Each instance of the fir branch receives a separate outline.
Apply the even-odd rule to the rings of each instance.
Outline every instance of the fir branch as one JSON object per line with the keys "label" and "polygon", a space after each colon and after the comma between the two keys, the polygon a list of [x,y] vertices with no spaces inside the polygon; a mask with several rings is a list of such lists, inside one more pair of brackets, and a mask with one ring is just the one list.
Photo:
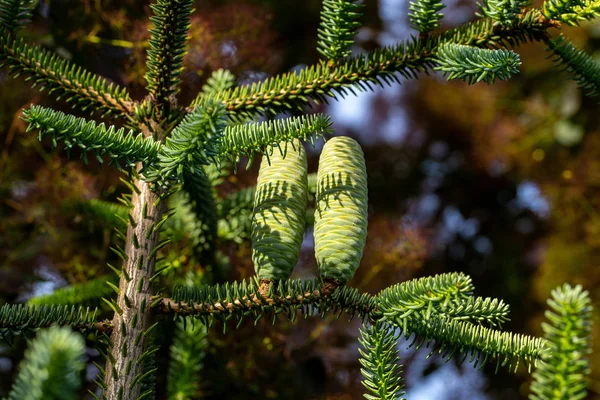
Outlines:
{"label": "fir branch", "polygon": [[200,104],[204,100],[219,96],[224,91],[232,88],[235,84],[235,77],[229,70],[223,69],[219,69],[215,71],[214,70],[203,86],[201,91],[192,103],[192,107]]}
{"label": "fir branch", "polygon": [[545,18],[557,20],[570,25],[577,25],[580,19],[584,19],[578,15],[575,9],[583,6],[587,3],[591,3],[589,1],[581,0],[547,0],[543,3],[542,11]]}
{"label": "fir branch", "polygon": [[579,84],[588,95],[596,97],[600,97],[600,65],[584,52],[578,49],[567,39],[561,35],[555,40],[548,40],[548,49],[554,53],[554,60],[557,65],[563,67]]}
{"label": "fir branch", "polygon": [[587,378],[590,373],[590,369],[588,357],[591,351],[592,320],[591,316],[592,308],[588,292],[583,290],[580,285],[573,287],[567,284],[552,291],[552,297],[547,301],[551,309],[545,312],[549,323],[543,323],[543,327],[550,351],[533,374],[534,380],[531,387],[533,393],[528,397],[532,400],[556,400],[560,399],[579,400],[587,398]]}
{"label": "fir branch", "polygon": [[186,52],[186,44],[193,4],[193,0],[157,0],[151,7],[155,15],[150,18],[154,26],[150,31],[151,37],[149,44],[147,66],[148,71],[146,75],[147,89],[159,108],[161,117],[166,116],[169,109],[176,103],[175,96],[179,92],[181,80],[180,76],[183,69],[182,63]]}
{"label": "fir branch", "polygon": [[480,14],[477,15],[486,17],[506,26],[511,26],[516,23],[523,9],[527,6],[528,0],[483,0],[483,4],[479,4]]}
{"label": "fir branch", "polygon": [[299,311],[308,317],[318,311],[323,315],[329,311],[339,315],[344,311],[352,317],[357,314],[362,318],[379,318],[380,314],[376,310],[375,299],[367,294],[361,294],[356,289],[340,286],[334,282],[321,282],[314,280],[295,280],[281,281],[277,286],[265,281],[251,280],[220,285],[191,288],[184,287],[176,290],[173,299],[165,298],[157,298],[154,303],[161,312],[170,313],[181,316],[192,316],[201,320],[203,324],[210,326],[216,320],[224,321],[235,320],[239,325],[244,317],[252,317],[256,321],[266,316],[287,315],[293,322]]}
{"label": "fir branch", "polygon": [[222,158],[228,156],[237,161],[242,154],[249,157],[249,166],[256,152],[262,152],[268,157],[277,143],[285,143],[297,139],[314,141],[315,136],[322,136],[331,132],[331,122],[330,117],[322,114],[315,114],[278,120],[230,126],[225,129],[220,143],[217,150],[217,155]]}
{"label": "fir branch", "polygon": [[432,35],[424,42],[412,40],[404,44],[375,50],[349,59],[333,67],[321,62],[296,72],[282,74],[248,86],[239,86],[221,93],[215,98],[224,103],[228,111],[238,113],[270,112],[274,113],[291,109],[300,109],[312,101],[327,101],[327,95],[334,99],[339,95],[343,96],[349,92],[371,90],[374,85],[389,84],[400,81],[400,76],[413,79],[420,72],[425,72],[434,65],[434,58],[439,44],[452,43],[482,47],[499,47],[533,41],[546,40],[548,28],[560,26],[557,22],[545,19],[537,9],[533,9],[523,14],[510,26],[497,25],[490,19],[478,20],[460,27]]}
{"label": "fir branch", "polygon": [[109,333],[112,328],[111,323],[101,322],[96,322],[97,309],[91,311],[82,307],[54,305],[31,306],[19,304],[13,305],[5,305],[0,308],[0,338],[9,340],[12,336],[22,334],[29,335],[41,328],[45,328],[54,325],[61,325],[70,326],[74,329],[85,332],[95,330],[100,332]]}
{"label": "fir branch", "polygon": [[493,326],[500,325],[508,320],[509,307],[503,301],[489,298],[471,297],[474,288],[470,277],[460,273],[448,273],[434,276],[410,280],[390,287],[382,291],[378,296],[378,307],[384,316],[399,319],[409,317],[416,313],[424,312],[427,318],[432,314],[456,320],[474,321],[480,323],[484,322]]}
{"label": "fir branch", "polygon": [[439,28],[440,27],[439,20],[445,15],[439,12],[445,7],[441,0],[417,0],[415,1],[410,1],[409,11],[410,10],[409,16],[411,27],[423,34],[428,33]]}
{"label": "fir branch", "polygon": [[177,322],[173,342],[170,349],[171,361],[170,359],[167,383],[168,383],[167,391],[169,400],[191,400],[201,398],[201,388],[202,376],[201,372],[204,367],[204,360],[208,344],[206,326],[198,324],[188,324],[184,321]]}
{"label": "fir branch", "polygon": [[3,28],[8,34],[14,34],[25,25],[30,22],[32,16],[32,12],[35,5],[35,0],[0,0],[0,36]]}
{"label": "fir branch", "polygon": [[378,295],[379,301],[378,305],[381,312],[387,316],[395,316],[399,318],[405,318],[418,311],[429,308],[431,304],[435,305],[438,312],[450,305],[450,303],[460,304],[470,298],[474,289],[471,278],[461,273],[447,273],[434,276],[410,280],[390,287],[381,291]]}
{"label": "fir branch", "polygon": [[529,367],[542,357],[547,350],[545,340],[524,335],[490,329],[483,326],[440,316],[433,313],[429,314],[424,310],[404,318],[386,316],[386,319],[403,331],[405,337],[409,337],[413,333],[421,338],[416,346],[420,346],[427,341],[427,346],[431,341],[435,341],[443,357],[448,359],[459,352],[463,354],[463,361],[471,354],[470,360],[475,361],[474,366],[480,368],[490,359],[496,359],[496,370],[501,365],[516,370],[520,362],[524,361]]}
{"label": "fir branch", "polygon": [[513,74],[518,73],[518,67],[521,63],[518,54],[509,50],[495,50],[483,49],[450,43],[441,45],[436,56],[437,66],[433,69],[442,71],[448,80],[459,79],[463,80],[471,84],[483,81],[489,84],[494,83],[497,78],[503,80],[508,80]]}
{"label": "fir branch", "polygon": [[141,134],[134,136],[133,130],[126,133],[123,128],[117,129],[113,126],[106,128],[103,122],[97,126],[95,122],[38,106],[32,105],[30,109],[23,111],[23,120],[29,124],[28,130],[38,129],[40,141],[46,135],[51,137],[53,146],[57,146],[59,141],[63,141],[68,151],[73,147],[83,149],[82,158],[87,162],[87,151],[92,152],[101,164],[103,161],[101,156],[107,155],[112,159],[109,165],[114,163],[117,168],[121,168],[117,161],[123,161],[126,166],[134,166],[138,161],[147,165],[153,162],[157,157],[161,144],[151,138],[146,138]]}
{"label": "fir branch", "polygon": [[104,297],[108,298],[115,294],[113,290],[106,282],[116,283],[114,277],[107,275],[81,283],[75,284],[62,288],[58,289],[52,293],[31,298],[28,302],[29,305],[36,306],[47,305],[45,306],[58,305],[99,306],[101,303],[101,298]]}
{"label": "fir branch", "polygon": [[362,15],[361,10],[364,6],[355,0],[324,0],[322,6],[320,26],[318,30],[318,36],[319,40],[317,49],[320,54],[328,60],[335,61],[346,58],[351,55],[351,50],[357,30],[361,25],[359,19]]}
{"label": "fir branch", "polygon": [[41,91],[47,90],[59,99],[64,97],[66,101],[83,110],[88,110],[92,113],[100,110],[104,115],[108,114],[127,119],[133,108],[133,104],[126,89],[113,84],[61,58],[42,48],[30,46],[21,39],[16,39],[11,35],[0,34],[0,67],[6,66],[15,77],[23,75],[32,81],[32,87],[38,87]]}
{"label": "fir branch", "polygon": [[25,357],[19,366],[19,372],[12,390],[8,396],[8,400],[74,400],[81,385],[80,372],[85,368],[85,343],[82,337],[66,328],[54,327],[40,333],[25,353]]}
{"label": "fir branch", "polygon": [[217,203],[217,214],[219,218],[217,231],[219,237],[233,241],[240,242],[244,239],[250,239],[252,214],[254,201],[255,187],[249,187],[238,191],[231,194]]}
{"label": "fir branch", "polygon": [[403,395],[405,394],[401,377],[402,367],[399,363],[400,359],[397,346],[397,338],[394,334],[394,328],[382,323],[378,323],[373,326],[365,326],[360,330],[361,336],[358,341],[363,348],[359,348],[360,357],[359,361],[362,367],[361,372],[364,378],[362,382],[367,391],[364,397],[370,400],[404,400]]}
{"label": "fir branch", "polygon": [[204,171],[198,168],[193,172],[186,172],[184,176],[182,198],[184,207],[180,211],[189,210],[187,216],[185,216],[184,225],[191,238],[195,256],[203,263],[211,263],[214,253],[214,244],[217,233],[217,215],[215,199],[212,187]]}
{"label": "fir branch", "polygon": [[203,173],[203,166],[209,164],[216,156],[221,133],[225,125],[225,112],[221,104],[206,103],[198,106],[184,118],[182,122],[173,130],[158,154],[158,163],[145,174],[148,181],[158,181],[159,186],[168,186],[169,182],[175,180],[181,183],[183,179],[184,173],[194,175]]}

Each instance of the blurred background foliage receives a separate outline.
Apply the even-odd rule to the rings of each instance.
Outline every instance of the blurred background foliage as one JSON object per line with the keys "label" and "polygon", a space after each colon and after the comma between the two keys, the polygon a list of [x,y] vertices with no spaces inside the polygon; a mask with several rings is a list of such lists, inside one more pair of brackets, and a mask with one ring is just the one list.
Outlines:
{"label": "blurred background foliage", "polygon": [[[361,267],[350,285],[371,293],[408,278],[449,271],[464,271],[473,276],[479,295],[503,298],[512,308],[509,330],[540,335],[544,303],[551,289],[565,282],[584,285],[595,302],[594,352],[599,355],[600,271],[600,115],[596,101],[588,98],[547,60],[542,43],[518,47],[523,61],[520,74],[508,82],[491,86],[448,83],[436,75],[312,108],[332,114],[338,134],[350,135],[363,143],[369,175],[370,220],[367,246]],[[0,70],[0,303],[26,300],[32,296],[111,273],[106,264],[119,260],[109,249],[115,239],[110,218],[89,214],[84,206],[91,199],[114,201],[127,189],[113,168],[102,169],[94,159],[86,167],[74,153],[70,158],[26,132],[19,118],[21,108],[36,103],[71,112],[65,103],[56,103]],[[293,323],[261,321],[255,329],[250,323],[223,336],[221,326],[210,329],[204,345],[204,381],[199,384],[201,398],[359,399],[361,392],[356,322],[313,319]],[[317,61],[316,41],[320,4],[317,0],[205,1],[197,1],[181,97],[189,103],[214,69],[228,68],[242,85]],[[146,0],[47,0],[38,5],[33,23],[23,34],[86,68],[128,87],[136,99],[142,95],[149,8]],[[516,376],[486,368],[481,372],[432,359],[412,362],[415,351],[402,348],[409,399],[518,399],[527,396],[528,375],[522,369]],[[220,243],[222,266],[209,271],[193,260],[188,237],[162,250],[172,267],[163,278],[170,283],[191,280],[233,280],[251,276],[250,243]],[[407,22],[407,0],[368,0],[355,52],[408,39],[412,33]],[[0,348],[0,396],[7,392],[23,352],[24,340]],[[600,49],[600,24],[587,24],[577,29],[562,29],[578,45],[593,54]],[[473,0],[448,0],[444,25],[450,27],[472,19],[477,6]],[[241,168],[220,187],[222,195],[255,183],[257,162],[248,172]],[[307,234],[296,276],[311,276],[316,270],[311,235]],[[600,356],[593,359],[590,398],[600,398]],[[166,323],[156,340],[168,350],[173,324]],[[309,171],[316,171],[318,150],[309,149]],[[158,376],[159,393],[166,393],[165,376]],[[91,363],[86,374],[90,382],[97,371]],[[167,351],[159,352],[159,365],[166,365]],[[99,353],[89,350],[89,361],[99,361]]]}

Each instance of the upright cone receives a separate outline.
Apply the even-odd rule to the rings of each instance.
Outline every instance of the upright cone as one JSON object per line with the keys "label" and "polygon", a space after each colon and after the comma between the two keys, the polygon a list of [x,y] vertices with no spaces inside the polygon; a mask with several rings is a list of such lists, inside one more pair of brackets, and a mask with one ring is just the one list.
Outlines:
{"label": "upright cone", "polygon": [[317,183],[314,236],[316,257],[321,277],[338,280],[342,285],[351,279],[359,265],[362,256],[367,234],[367,222],[368,201],[367,176],[363,152],[359,144],[351,138],[345,137],[336,137],[327,141],[320,156]]}
{"label": "upright cone", "polygon": [[297,262],[304,232],[308,192],[307,181],[307,164],[305,151],[299,140],[292,143],[282,143],[269,157],[263,156],[258,177],[254,202],[254,209],[252,223],[252,256],[256,273],[260,279],[279,280],[288,279]]}

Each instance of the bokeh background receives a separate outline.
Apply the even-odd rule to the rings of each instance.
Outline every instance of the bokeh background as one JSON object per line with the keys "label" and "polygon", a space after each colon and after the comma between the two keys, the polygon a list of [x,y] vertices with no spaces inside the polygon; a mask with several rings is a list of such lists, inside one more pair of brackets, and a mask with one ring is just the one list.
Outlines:
{"label": "bokeh background", "polygon": [[[594,338],[598,339],[598,313],[600,309],[600,145],[598,106],[548,60],[543,43],[518,47],[523,63],[520,74],[507,83],[469,86],[460,82],[447,83],[437,73],[312,108],[332,115],[337,134],[353,136],[363,145],[369,174],[369,234],[363,262],[351,285],[372,293],[405,279],[450,271],[464,271],[473,277],[478,295],[503,298],[511,307],[511,319],[505,329],[541,336],[544,303],[552,288],[567,282],[588,288],[596,306]],[[29,297],[109,273],[106,262],[118,262],[108,248],[116,240],[109,222],[87,215],[78,205],[95,198],[113,201],[126,190],[117,172],[92,160],[87,167],[75,155],[70,159],[26,130],[19,118],[21,108],[37,103],[70,112],[69,107],[11,78],[4,68],[0,74],[0,303],[26,301]],[[357,339],[359,322],[312,318],[292,324],[281,318],[275,328],[265,321],[254,328],[251,322],[223,336],[220,325],[210,329],[205,348],[202,398],[359,399],[361,394]],[[181,100],[188,103],[214,69],[230,68],[240,85],[317,62],[316,39],[321,3],[315,0],[213,1],[197,1]],[[33,23],[22,34],[93,72],[128,87],[136,100],[144,96],[145,44],[148,35],[150,8],[145,0],[54,0],[39,3]],[[426,349],[415,351],[400,341],[408,399],[526,399],[529,376],[522,367],[516,375],[488,366],[480,371],[453,361],[444,363]],[[405,40],[416,33],[408,26],[407,0],[367,0],[361,29],[354,49],[356,53]],[[165,288],[191,273],[213,279],[238,280],[252,275],[249,243],[221,243],[220,248],[231,267],[209,272],[191,259],[189,241],[185,238],[164,250],[175,266],[164,282]],[[18,338],[13,346],[0,345],[0,396],[7,394],[27,342]],[[448,28],[471,20],[477,8],[475,1],[447,0],[443,25]],[[600,24],[585,24],[580,28],[562,29],[577,44],[594,55],[600,47]],[[295,277],[307,277],[316,274],[311,237],[308,231]],[[256,167],[233,174],[221,188],[223,195],[256,182]],[[600,357],[593,357],[589,399],[600,398]],[[168,329],[156,339],[163,345],[158,365],[167,366]],[[309,150],[311,172],[316,170],[319,147]],[[98,370],[91,364],[87,371],[88,389]],[[89,359],[103,364],[98,353],[90,348]],[[164,377],[158,379],[159,398],[164,398]]]}

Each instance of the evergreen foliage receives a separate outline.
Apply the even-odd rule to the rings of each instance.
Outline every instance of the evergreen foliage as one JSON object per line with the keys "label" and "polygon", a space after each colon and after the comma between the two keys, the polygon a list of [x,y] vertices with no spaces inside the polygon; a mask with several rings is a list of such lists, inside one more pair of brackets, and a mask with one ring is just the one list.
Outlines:
{"label": "evergreen foliage", "polygon": [[29,305],[38,306],[66,305],[73,306],[99,306],[101,302],[100,299],[103,297],[109,297],[115,293],[107,282],[115,283],[115,277],[111,275],[107,275],[82,283],[70,285],[56,290],[52,293],[31,298],[28,302]]}
{"label": "evergreen foliage", "polygon": [[[119,117],[133,130],[119,129],[35,105],[23,112],[24,122],[57,145],[81,149],[84,161],[90,151],[101,163],[106,155],[117,168],[124,164],[131,172],[125,182],[133,193],[122,197],[123,206],[95,201],[81,207],[128,232],[118,234],[125,242],[124,247],[113,246],[124,263],[118,271],[119,283],[93,281],[30,301],[33,305],[4,305],[0,310],[0,336],[7,341],[17,334],[29,335],[52,325],[64,325],[85,333],[94,331],[110,341],[99,384],[103,399],[137,399],[154,397],[156,365],[153,332],[159,324],[156,313],[173,317],[177,322],[171,353],[168,388],[170,398],[181,399],[197,397],[208,328],[216,321],[223,322],[223,329],[251,318],[256,323],[263,318],[308,316],[345,313],[361,318],[361,364],[368,399],[398,398],[403,393],[396,347],[397,335],[414,336],[413,345],[434,345],[445,359],[460,353],[480,366],[491,359],[514,370],[522,360],[530,366],[543,358],[533,390],[540,399],[584,395],[587,364],[582,358],[587,350],[589,300],[581,288],[566,287],[553,293],[545,339],[497,330],[508,318],[508,306],[500,300],[473,296],[474,289],[470,277],[456,272],[394,284],[374,296],[346,285],[360,264],[367,233],[367,172],[362,149],[353,139],[336,137],[324,144],[317,175],[308,176],[303,144],[332,134],[332,120],[324,114],[304,115],[250,123],[258,114],[274,115],[282,111],[302,110],[307,105],[415,77],[420,73],[439,69],[450,79],[461,79],[471,83],[504,80],[518,72],[519,55],[503,47],[531,41],[543,41],[587,91],[597,96],[598,66],[563,38],[549,40],[549,30],[563,23],[574,24],[597,16],[596,2],[548,0],[541,9],[529,7],[521,0],[486,0],[481,7],[482,19],[439,33],[442,4],[440,0],[416,0],[409,5],[411,22],[422,34],[419,38],[351,57],[350,49],[359,26],[360,2],[324,0],[318,50],[328,60],[250,85],[236,86],[233,74],[224,70],[216,71],[189,107],[180,106],[178,98],[193,0],[156,0],[152,5],[152,27],[148,53],[147,97],[133,101],[125,90],[17,37],[18,29],[30,16],[30,1],[0,0],[0,64],[15,76],[24,75],[40,88],[81,108]],[[169,265],[161,256],[165,244],[186,234],[192,237],[194,258],[207,268],[217,269],[217,237],[242,242],[252,236],[257,277],[245,281],[174,288],[172,297],[157,293],[157,279]],[[26,398],[24,383],[36,378],[51,377],[49,389],[35,389],[44,382],[30,386],[47,398],[72,398],[78,384],[74,378],[81,364],[80,343],[64,330],[53,330],[38,339],[19,376],[12,399]],[[315,194],[315,248],[320,277],[313,279],[288,279],[297,259],[305,228],[309,192]],[[250,166],[257,151],[264,154],[257,185],[221,199],[216,187],[243,156]],[[97,322],[97,310],[84,309],[80,304],[94,304],[100,297],[114,312],[112,321]],[[52,352],[68,339],[63,355],[54,357]]]}
{"label": "evergreen foliage", "polygon": [[335,61],[339,59],[344,59],[351,55],[351,50],[357,30],[361,25],[358,20],[362,15],[361,10],[363,6],[355,0],[324,0],[321,13],[321,22],[318,31],[318,36],[319,40],[317,49],[322,56],[329,60]]}
{"label": "evergreen foliage", "polygon": [[382,323],[378,323],[373,326],[367,326],[361,329],[361,337],[359,341],[362,347],[359,351],[361,356],[360,361],[362,367],[361,372],[364,378],[363,383],[368,393],[364,397],[370,400],[392,400],[403,399],[404,392],[401,375],[402,368],[399,363],[400,359],[397,346],[397,338],[394,334],[394,329]]}
{"label": "evergreen foliage", "polygon": [[117,129],[113,126],[107,127],[102,123],[98,125],[95,122],[38,106],[33,106],[23,112],[23,120],[29,124],[28,130],[38,129],[40,140],[45,136],[50,136],[54,147],[58,146],[58,142],[62,140],[68,152],[73,147],[83,149],[82,158],[87,164],[87,152],[92,152],[99,162],[103,162],[102,156],[106,155],[112,159],[111,163],[120,169],[120,165],[117,160],[124,162],[126,166],[134,166],[136,162],[151,163],[157,158],[160,143],[150,138],[146,138],[141,134],[134,135],[133,131],[126,132],[124,128]]}
{"label": "evergreen foliage", "polygon": [[554,60],[559,66],[563,66],[566,71],[570,73],[573,77],[580,85],[585,92],[591,96],[600,97],[600,65],[584,52],[578,49],[567,39],[561,34],[557,39],[547,41],[548,47],[554,54]]}
{"label": "evergreen foliage", "polygon": [[158,0],[150,6],[154,14],[150,19],[154,26],[150,31],[151,37],[149,44],[146,79],[148,83],[147,90],[155,100],[159,109],[159,117],[163,117],[169,108],[175,105],[174,96],[178,93],[180,84],[180,77],[182,70],[183,59],[186,51],[185,47],[193,4],[193,0]]}
{"label": "evergreen foliage", "polygon": [[86,309],[80,306],[52,305],[31,306],[19,304],[14,305],[5,305],[0,308],[0,336],[2,339],[9,340],[15,335],[24,334],[28,335],[37,331],[38,329],[48,327],[52,325],[65,325],[81,331],[93,330],[99,328],[101,331],[106,326],[95,326],[97,310]]}
{"label": "evergreen foliage", "polygon": [[520,14],[527,5],[527,1],[521,0],[484,0],[482,5],[480,3],[480,9],[481,15],[491,19],[496,22],[506,26],[512,26],[518,19]]}
{"label": "evergreen foliage", "polygon": [[548,302],[550,309],[546,311],[547,322],[542,325],[550,350],[545,356],[533,374],[534,380],[531,387],[532,393],[529,398],[533,400],[552,400],[565,399],[580,400],[587,397],[587,377],[590,371],[588,358],[591,351],[590,346],[592,325],[591,316],[592,307],[588,292],[579,285],[572,287],[567,284],[554,290]]}
{"label": "evergreen foliage", "polygon": [[32,16],[32,9],[35,4],[35,0],[0,0],[0,28],[5,29],[6,32],[13,34],[29,22]]}
{"label": "evergreen foliage", "polygon": [[427,33],[437,29],[440,27],[439,21],[443,18],[443,14],[439,12],[445,7],[441,0],[417,0],[410,2],[410,10],[409,17],[411,26],[415,29],[422,33]]}
{"label": "evergreen foliage", "polygon": [[199,324],[187,324],[184,322],[177,322],[173,343],[171,346],[171,360],[169,365],[168,382],[168,396],[169,400],[193,400],[201,397],[202,370],[204,366],[204,360],[208,344],[206,327]]}
{"label": "evergreen foliage", "polygon": [[11,35],[0,34],[0,67],[8,67],[14,77],[25,76],[31,82],[32,86],[42,91],[46,90],[57,98],[61,98],[79,108],[93,112],[99,111],[104,115],[110,114],[128,119],[131,108],[131,100],[125,88],[119,87],[71,63],[44,49],[27,44],[23,39],[15,38]]}
{"label": "evergreen foliage", "polygon": [[518,73],[518,67],[521,63],[519,57],[515,52],[508,50],[490,50],[455,44],[442,44],[438,50],[436,59],[437,63],[436,70],[442,71],[448,80],[461,79],[466,81],[471,84],[483,81],[489,84],[494,83],[496,79],[506,80],[510,78],[513,74]]}
{"label": "evergreen foliage", "polygon": [[77,391],[81,385],[80,372],[84,369],[85,343],[81,336],[72,332],[67,328],[54,327],[47,330],[41,331],[38,336],[27,350],[25,356],[19,367],[19,372],[14,386],[7,400],[73,400],[77,398]]}

